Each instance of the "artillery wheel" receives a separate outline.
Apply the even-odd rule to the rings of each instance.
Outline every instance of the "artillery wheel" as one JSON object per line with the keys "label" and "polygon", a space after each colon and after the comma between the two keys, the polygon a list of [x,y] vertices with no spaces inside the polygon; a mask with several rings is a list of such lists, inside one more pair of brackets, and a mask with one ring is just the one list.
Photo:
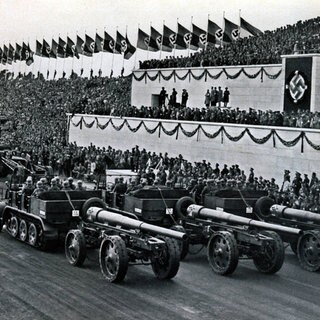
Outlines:
{"label": "artillery wheel", "polygon": [[295,241],[291,241],[290,243],[290,247],[294,254],[297,255],[297,252],[298,242],[296,239]]}
{"label": "artillery wheel", "polygon": [[265,246],[264,251],[253,256],[253,261],[256,267],[260,272],[268,274],[273,274],[279,271],[283,264],[285,255],[283,242],[280,237],[276,232],[270,231],[263,231],[260,233],[273,239],[273,242],[268,242],[267,246]]}
{"label": "artillery wheel", "polygon": [[186,218],[187,213],[187,209],[190,205],[195,204],[195,202],[191,197],[187,196],[186,196],[179,199],[176,204],[176,210],[178,217],[182,218],[182,219]]}
{"label": "artillery wheel", "polygon": [[300,264],[303,268],[307,270],[312,272],[320,270],[320,232],[314,231],[307,231],[298,239],[297,253]]}
{"label": "artillery wheel", "polygon": [[13,216],[10,218],[8,230],[12,237],[16,238],[18,236],[19,232],[19,222],[17,217],[15,216]]}
{"label": "artillery wheel", "polygon": [[104,209],[108,208],[107,207],[105,203],[100,198],[94,197],[93,198],[89,198],[89,199],[85,201],[81,209],[81,217],[83,217],[86,213],[89,208],[94,206],[97,207]]}
{"label": "artillery wheel", "polygon": [[166,237],[161,237],[160,235],[159,239],[165,241],[165,245],[157,253],[152,256],[151,261],[152,268],[154,273],[157,278],[161,280],[170,279],[174,277],[177,273],[179,269],[181,252],[178,241],[174,239]]}
{"label": "artillery wheel", "polygon": [[129,259],[125,242],[121,237],[117,236],[107,236],[102,242],[100,248],[99,254],[99,258],[100,268],[103,275],[107,281],[112,282],[121,282],[124,278],[127,272]]}
{"label": "artillery wheel", "polygon": [[79,230],[70,230],[67,235],[65,239],[65,254],[67,259],[71,265],[78,266],[82,266],[85,260],[86,256],[86,241],[83,233]]}
{"label": "artillery wheel", "polygon": [[19,235],[20,239],[24,242],[27,240],[28,234],[28,227],[26,222],[23,218],[20,222],[19,229]]}
{"label": "artillery wheel", "polygon": [[38,239],[38,231],[36,225],[33,223],[32,222],[29,226],[28,235],[28,243],[33,246],[36,246]]}
{"label": "artillery wheel", "polygon": [[[184,259],[187,255],[189,251],[189,239],[187,236],[187,239],[183,240],[177,240],[179,245],[180,251],[180,261],[184,260]],[[179,225],[175,225],[170,228],[173,230],[179,231],[185,233],[185,230],[183,226]]]}
{"label": "artillery wheel", "polygon": [[257,217],[259,220],[264,221],[268,220],[269,217],[270,219],[270,209],[274,202],[271,198],[267,196],[262,196],[264,197],[260,197],[256,202],[254,208],[254,213]]}
{"label": "artillery wheel", "polygon": [[207,257],[210,265],[214,272],[221,275],[225,275],[232,274],[235,270],[238,264],[239,253],[236,240],[233,234],[229,232],[217,232],[213,234],[209,240],[207,248]]}

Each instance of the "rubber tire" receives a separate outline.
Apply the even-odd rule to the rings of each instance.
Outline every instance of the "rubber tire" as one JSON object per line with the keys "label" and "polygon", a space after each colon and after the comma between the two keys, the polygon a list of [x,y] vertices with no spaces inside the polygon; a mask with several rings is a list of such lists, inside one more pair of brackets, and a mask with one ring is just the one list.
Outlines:
{"label": "rubber tire", "polygon": [[[126,245],[123,239],[119,236],[108,236],[104,238],[101,244],[99,252],[99,259],[100,269],[102,274],[107,281],[114,283],[118,283],[122,281],[125,277],[127,272],[129,260]],[[115,248],[118,257],[118,261],[117,268],[113,274],[110,273],[107,268],[105,258],[106,257],[105,253],[107,246],[111,242]]]}
{"label": "rubber tire", "polygon": [[95,197],[91,198],[87,199],[82,206],[81,211],[81,218],[83,218],[89,208],[94,206],[97,207],[104,209],[108,208],[107,207],[105,203],[102,199]]}
{"label": "rubber tire", "polygon": [[[33,223],[32,222],[29,226],[28,235],[28,243],[32,246],[36,247],[37,246],[38,238],[38,233],[36,225]],[[31,233],[33,228],[35,228],[35,240],[31,242],[30,239],[30,231]]]}
{"label": "rubber tire", "polygon": [[182,219],[185,219],[187,215],[187,209],[189,205],[195,204],[195,200],[188,196],[186,196],[181,198],[180,198],[177,202],[175,206],[176,212],[178,217]]}
{"label": "rubber tire", "polygon": [[[297,254],[299,261],[300,264],[302,268],[308,271],[314,272],[320,270],[320,232],[311,230],[309,231],[305,231],[303,235],[299,237],[297,249]],[[307,237],[313,239],[314,237],[314,241],[316,245],[316,248],[312,248],[316,250],[316,254],[315,255],[313,251],[313,254],[318,257],[318,259],[313,262],[307,260],[310,258],[306,256],[305,245],[305,240]]]}
{"label": "rubber tire", "polygon": [[[232,233],[225,231],[220,231],[222,232],[217,232],[213,234],[210,238],[208,242],[207,249],[207,256],[209,264],[213,271],[218,274],[223,275],[229,275],[233,273],[237,267],[239,258],[239,252],[236,239]],[[224,242],[227,247],[228,251],[227,264],[224,266],[219,266],[215,259],[214,254],[213,246],[214,244],[214,240],[219,237]]]}
{"label": "rubber tire", "polygon": [[254,213],[257,218],[262,221],[267,221],[270,216],[270,209],[273,204],[274,206],[274,200],[267,196],[262,196],[264,197],[260,197],[256,202],[254,208]]}
{"label": "rubber tire", "polygon": [[281,268],[284,262],[285,254],[285,250],[283,242],[281,238],[276,232],[272,231],[261,231],[260,233],[273,239],[274,240],[273,253],[272,258],[271,256],[272,261],[267,257],[265,255],[261,256],[260,254],[253,256],[253,261],[258,271],[265,274],[273,274],[279,271]]}
{"label": "rubber tire", "polygon": [[154,273],[157,278],[161,280],[166,280],[175,277],[179,269],[180,263],[180,259],[181,253],[178,241],[174,239],[166,237],[157,236],[158,239],[165,241],[165,248],[162,249],[161,254],[164,261],[159,261],[158,255],[153,255],[151,259],[151,265]]}
{"label": "rubber tire", "polygon": [[[65,254],[68,261],[71,265],[76,266],[82,266],[86,258],[86,241],[83,232],[80,230],[70,230],[67,234],[65,240]],[[71,245],[70,240],[71,240],[75,241],[77,246],[78,246],[78,252],[76,252],[76,256],[75,257],[71,255],[69,246]],[[72,239],[69,238],[74,238]]]}
{"label": "rubber tire", "polygon": [[[19,227],[19,237],[21,241],[25,242],[27,240],[28,236],[28,227],[26,222],[23,218],[20,222]],[[25,228],[25,232],[24,236],[21,235],[21,228]]]}
{"label": "rubber tire", "polygon": [[[180,261],[184,260],[187,255],[189,251],[189,237],[186,238],[188,239],[182,240],[177,240],[179,245],[180,251]],[[183,226],[179,225],[175,225],[170,228],[170,229],[178,231],[185,233],[185,230]]]}
{"label": "rubber tire", "polygon": [[293,241],[291,242],[290,243],[290,247],[294,254],[297,255],[298,247],[298,241]]}
{"label": "rubber tire", "polygon": [[[10,228],[8,228],[9,233],[12,237],[17,238],[19,234],[19,221],[17,217],[16,216],[12,216],[11,219],[10,224]],[[16,221],[16,229],[14,233],[12,233],[11,225],[12,221],[12,220]]]}

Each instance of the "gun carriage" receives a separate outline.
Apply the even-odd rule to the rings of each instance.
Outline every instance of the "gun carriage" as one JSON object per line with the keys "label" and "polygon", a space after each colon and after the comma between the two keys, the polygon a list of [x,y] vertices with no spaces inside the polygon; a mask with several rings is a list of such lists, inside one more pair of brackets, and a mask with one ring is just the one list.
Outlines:
{"label": "gun carriage", "polygon": [[155,276],[159,279],[172,279],[177,273],[179,268],[180,258],[180,250],[178,241],[186,238],[185,234],[181,232],[164,228],[146,223],[138,220],[136,216],[130,213],[120,212],[113,212],[95,206],[95,199],[89,199],[84,206],[84,210],[82,210],[82,220],[78,229],[69,231],[65,240],[65,250],[67,259],[69,263],[75,266],[81,266],[85,261],[87,254],[87,248],[99,248],[99,262],[101,271],[105,279],[111,282],[119,282],[123,280],[127,272],[128,266],[134,264],[151,264]]}
{"label": "gun carriage", "polygon": [[281,225],[284,226],[294,227],[303,230],[303,234],[292,237],[290,237],[286,234],[280,234],[283,240],[284,241],[289,243],[293,251],[298,257],[300,265],[305,269],[309,271],[316,271],[320,270],[320,215],[309,211],[295,209],[280,205],[276,205],[272,199],[268,197],[262,197],[257,202],[254,209],[254,213],[259,220]]}
{"label": "gun carriage", "polygon": [[224,212],[195,205],[193,199],[189,197],[185,197],[178,200],[176,209],[180,217],[180,223],[184,230],[188,236],[188,241],[184,247],[182,257],[188,253],[187,249],[189,244],[199,244],[207,246],[207,257],[210,265],[214,272],[223,275],[232,274],[237,267],[239,258],[243,258],[252,259],[257,269],[262,273],[273,274],[280,270],[284,261],[284,246],[280,237],[276,232],[282,232],[297,236],[302,232],[299,229],[262,222]]}

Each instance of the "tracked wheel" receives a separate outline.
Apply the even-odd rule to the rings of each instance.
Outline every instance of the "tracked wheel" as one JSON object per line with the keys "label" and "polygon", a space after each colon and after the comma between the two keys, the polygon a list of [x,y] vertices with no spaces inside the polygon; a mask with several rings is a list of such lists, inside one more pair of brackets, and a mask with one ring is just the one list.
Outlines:
{"label": "tracked wheel", "polygon": [[236,240],[233,234],[229,232],[217,232],[213,234],[209,240],[207,248],[207,255],[209,263],[214,272],[221,275],[227,275],[232,274],[235,270],[238,264],[239,257],[239,253]]}
{"label": "tracked wheel", "polygon": [[178,241],[174,239],[166,237],[156,237],[165,241],[165,245],[157,252],[152,256],[151,261],[152,268],[154,273],[157,278],[161,280],[170,279],[174,277],[177,273],[179,269],[181,252]]}
{"label": "tracked wheel", "polygon": [[33,223],[32,222],[29,226],[28,233],[28,243],[31,245],[35,247],[37,245],[38,239],[38,231],[36,225]]}
{"label": "tracked wheel", "polygon": [[16,238],[18,236],[19,232],[19,222],[17,217],[16,216],[12,216],[9,221],[9,226],[8,231],[12,237]]}
{"label": "tracked wheel", "polygon": [[19,233],[20,241],[21,239],[24,243],[27,240],[28,236],[28,226],[25,220],[23,218],[20,222],[19,229]]}
{"label": "tracked wheel", "polygon": [[305,269],[312,272],[320,270],[320,232],[315,231],[307,231],[300,237],[298,241],[297,252],[298,258],[301,266]]}
{"label": "tracked wheel", "polygon": [[117,236],[107,236],[102,242],[100,247],[99,256],[100,269],[105,279],[110,282],[120,282],[124,279],[127,272],[129,259],[125,242],[121,237]]}
{"label": "tracked wheel", "polygon": [[267,245],[263,248],[261,252],[253,256],[253,261],[256,267],[260,272],[268,274],[273,274],[279,271],[282,266],[284,261],[285,253],[283,242],[280,237],[276,232],[270,231],[264,231],[260,233],[273,239],[273,241],[268,241]]}
{"label": "tracked wheel", "polygon": [[65,251],[66,257],[70,264],[74,265],[75,266],[82,266],[85,260],[86,256],[86,241],[83,233],[79,230],[70,230],[67,235],[65,241]]}

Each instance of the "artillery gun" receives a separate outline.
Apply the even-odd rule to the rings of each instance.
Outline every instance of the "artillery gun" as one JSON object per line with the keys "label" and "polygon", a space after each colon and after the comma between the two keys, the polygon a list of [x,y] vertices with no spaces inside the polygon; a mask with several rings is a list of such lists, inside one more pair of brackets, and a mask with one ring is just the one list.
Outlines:
{"label": "artillery gun", "polygon": [[201,244],[207,246],[207,256],[210,266],[216,274],[227,275],[234,272],[238,264],[239,257],[242,258],[252,259],[256,267],[261,273],[272,274],[280,270],[284,261],[284,246],[280,236],[276,232],[282,232],[297,236],[302,232],[299,229],[272,224],[234,215],[226,212],[210,209],[194,204],[193,199],[189,197],[185,197],[178,200],[176,209],[180,217],[180,223],[184,230],[188,236],[188,244],[183,247],[182,258],[188,251],[188,245]]}
{"label": "artillery gun", "polygon": [[127,272],[128,266],[134,264],[151,264],[155,276],[159,279],[171,279],[177,274],[180,262],[180,250],[178,240],[182,240],[186,238],[185,234],[178,231],[167,229],[140,221],[134,214],[122,212],[122,214],[103,209],[95,206],[96,201],[93,197],[86,202],[82,211],[82,220],[78,229],[70,230],[67,235],[65,241],[65,251],[68,262],[75,266],[81,266],[85,261],[87,254],[87,248],[99,248],[99,262],[101,271],[105,279],[111,282],[121,282],[124,278]]}
{"label": "artillery gun", "polygon": [[302,234],[294,237],[290,237],[286,234],[280,234],[284,242],[289,242],[294,253],[297,254],[301,267],[309,271],[316,271],[320,270],[320,215],[309,211],[295,209],[280,205],[276,205],[272,199],[268,197],[262,197],[257,202],[254,209],[254,213],[259,220],[291,227],[299,228],[304,231]]}
{"label": "artillery gun", "polygon": [[0,232],[2,229],[2,225],[6,225],[6,231],[14,238],[35,247],[46,251],[54,249],[58,246],[60,238],[66,235],[69,229],[76,227],[79,221],[80,212],[84,207],[85,202],[90,198],[95,197],[96,201],[95,206],[106,207],[102,199],[102,191],[52,191],[44,192],[37,197],[33,196],[26,196],[20,191],[10,190],[8,202],[0,202]]}

